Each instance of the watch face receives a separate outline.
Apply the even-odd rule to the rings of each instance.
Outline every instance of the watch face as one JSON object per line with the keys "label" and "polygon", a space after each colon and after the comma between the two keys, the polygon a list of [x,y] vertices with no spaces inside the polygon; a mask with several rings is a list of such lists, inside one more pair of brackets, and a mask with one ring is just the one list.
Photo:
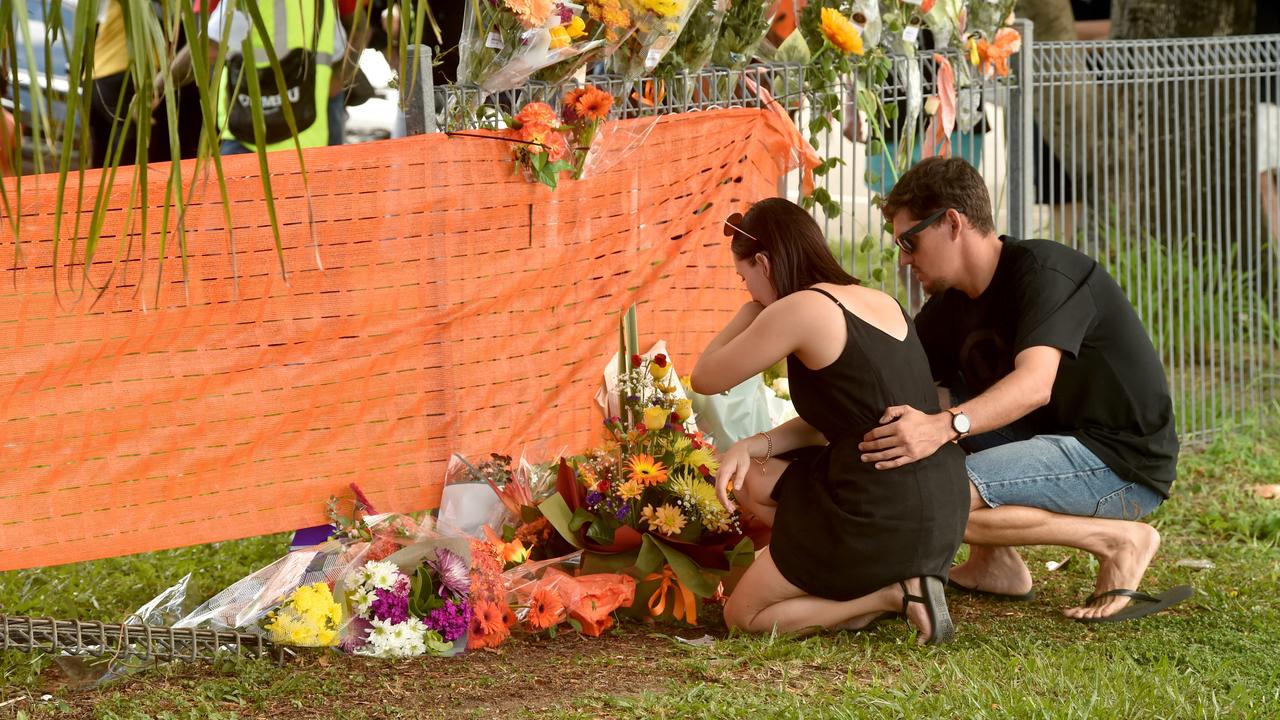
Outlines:
{"label": "watch face", "polygon": [[970,420],[967,415],[963,413],[960,413],[953,416],[952,426],[958,433],[965,434],[969,432],[971,425]]}

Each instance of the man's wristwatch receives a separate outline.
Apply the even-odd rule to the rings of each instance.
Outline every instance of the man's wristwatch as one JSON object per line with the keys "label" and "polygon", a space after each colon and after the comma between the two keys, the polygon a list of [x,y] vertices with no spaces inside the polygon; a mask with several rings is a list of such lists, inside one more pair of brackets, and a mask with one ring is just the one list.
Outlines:
{"label": "man's wristwatch", "polygon": [[951,422],[951,428],[958,434],[950,442],[955,443],[969,434],[971,427],[971,422],[969,416],[963,412],[955,408],[948,408],[948,412],[952,415]]}

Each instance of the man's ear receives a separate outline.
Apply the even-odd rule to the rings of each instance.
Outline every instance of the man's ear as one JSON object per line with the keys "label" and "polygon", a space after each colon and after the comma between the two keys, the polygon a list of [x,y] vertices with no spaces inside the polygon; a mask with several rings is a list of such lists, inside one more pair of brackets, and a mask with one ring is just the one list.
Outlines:
{"label": "man's ear", "polygon": [[951,240],[958,240],[962,230],[962,224],[965,219],[963,215],[954,209],[949,209],[947,215],[951,225]]}

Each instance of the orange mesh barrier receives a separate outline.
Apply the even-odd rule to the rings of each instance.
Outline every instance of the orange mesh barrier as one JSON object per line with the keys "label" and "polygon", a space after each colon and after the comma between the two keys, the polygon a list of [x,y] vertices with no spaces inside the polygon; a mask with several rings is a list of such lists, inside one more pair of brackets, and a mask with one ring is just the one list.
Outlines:
{"label": "orange mesh barrier", "polygon": [[[271,170],[288,276],[281,273],[254,156],[225,157],[234,232],[228,239],[216,181],[200,182],[187,213],[187,280],[172,236],[160,261],[158,229],[166,165],[151,169],[149,238],[124,233],[130,169],[120,170],[87,288],[64,240],[53,272],[54,176],[25,178],[20,257],[7,218],[0,225],[0,255],[10,264],[0,295],[0,570],[64,563],[258,535],[322,523],[326,499],[357,480],[379,508],[405,510],[436,507],[448,455],[528,450],[536,459],[583,449],[599,438],[600,417],[592,401],[604,365],[616,347],[617,312],[637,302],[643,341],[667,338],[681,372],[746,297],[730,264],[721,219],[756,199],[776,194],[778,180],[803,142],[789,121],[760,110],[725,110],[664,117],[639,149],[597,179],[563,182],[555,193],[515,175],[507,144],[486,138],[422,136],[383,143],[306,151],[314,236],[295,153],[274,153]],[[68,239],[90,220],[67,209],[61,234]],[[100,176],[87,174],[86,197],[92,199]]]}

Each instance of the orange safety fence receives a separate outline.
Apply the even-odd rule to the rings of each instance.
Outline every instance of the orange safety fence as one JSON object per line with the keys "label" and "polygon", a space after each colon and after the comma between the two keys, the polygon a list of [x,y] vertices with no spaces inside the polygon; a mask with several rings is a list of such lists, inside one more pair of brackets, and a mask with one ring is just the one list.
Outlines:
{"label": "orange safety fence", "polygon": [[[224,158],[234,232],[228,236],[216,179],[198,181],[186,217],[186,271],[172,235],[160,258],[160,215],[167,164],[149,170],[149,237],[124,231],[137,224],[127,167],[115,178],[100,245],[84,282],[83,239],[73,252],[71,237],[85,237],[100,173],[86,173],[85,209],[76,217],[74,186],[58,208],[55,176],[23,177],[20,244],[16,248],[9,217],[0,218],[0,256],[8,267],[0,287],[0,570],[51,565],[258,535],[321,523],[327,498],[356,480],[379,508],[407,511],[437,506],[449,455],[527,450],[537,460],[584,449],[600,438],[600,414],[592,402],[605,365],[617,346],[617,312],[637,302],[643,344],[665,337],[681,373],[746,298],[730,262],[721,220],[759,198],[776,195],[779,179],[797,157],[813,162],[794,126],[778,112],[735,109],[663,117],[640,148],[598,177],[563,183],[553,192],[514,173],[508,144],[487,138],[428,135],[374,144],[305,150],[312,225],[295,152],[272,154],[271,174],[288,277],[281,273],[254,155]],[[64,220],[54,268],[53,218],[61,210]]]}

